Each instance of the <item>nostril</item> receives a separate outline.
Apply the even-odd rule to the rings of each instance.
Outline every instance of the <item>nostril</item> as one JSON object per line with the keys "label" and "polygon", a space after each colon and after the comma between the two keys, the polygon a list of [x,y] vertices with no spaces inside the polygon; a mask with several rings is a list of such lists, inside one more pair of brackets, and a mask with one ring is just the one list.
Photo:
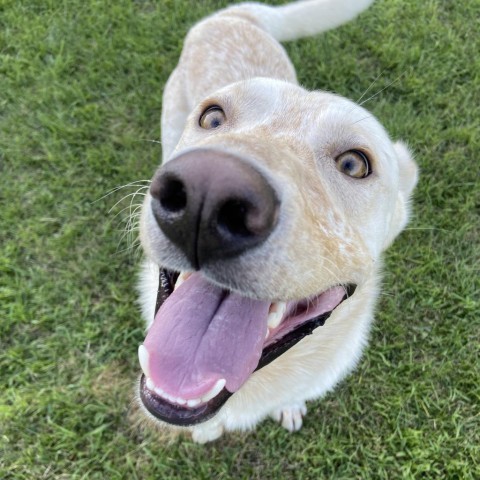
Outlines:
{"label": "nostril", "polygon": [[249,218],[252,213],[252,207],[247,201],[233,199],[225,202],[218,212],[217,219],[217,224],[220,229],[229,234],[235,236],[250,236],[254,233],[249,222]]}
{"label": "nostril", "polygon": [[165,180],[159,192],[159,200],[162,207],[165,210],[172,213],[177,213],[186,208],[187,202],[187,196],[184,184],[179,179],[170,178]]}

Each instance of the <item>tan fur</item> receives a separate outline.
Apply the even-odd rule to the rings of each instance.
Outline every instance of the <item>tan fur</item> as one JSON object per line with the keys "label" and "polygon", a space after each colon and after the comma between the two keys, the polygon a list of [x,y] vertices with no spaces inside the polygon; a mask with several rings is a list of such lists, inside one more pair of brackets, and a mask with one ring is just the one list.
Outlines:
{"label": "tan fur", "polygon": [[[188,34],[180,61],[165,90],[162,122],[165,162],[179,153],[205,147],[239,154],[259,169],[281,194],[282,209],[279,225],[264,244],[218,266],[204,269],[203,273],[213,282],[247,296],[275,300],[303,299],[337,284],[354,283],[358,285],[356,293],[336,309],[325,326],[251,377],[212,420],[192,429],[194,437],[199,442],[215,439],[225,430],[250,428],[267,415],[279,417],[278,412],[291,413],[290,429],[296,429],[304,401],[319,397],[329,390],[355,366],[366,340],[377,294],[382,253],[406,224],[408,217],[408,199],[417,180],[417,170],[406,147],[400,143],[394,144],[377,120],[363,108],[348,100],[325,92],[309,92],[298,86],[293,68],[284,50],[259,24],[248,8],[235,8],[215,15],[201,22]],[[141,239],[148,258],[143,276],[142,298],[147,321],[151,323],[159,264],[175,270],[190,268],[181,253],[164,236],[153,218],[148,195],[142,213]],[[364,180],[347,177],[335,168],[335,158],[344,152],[357,149],[367,152],[374,172]],[[197,125],[200,114],[209,105],[220,105],[226,113],[226,123],[217,129],[206,132]]]}

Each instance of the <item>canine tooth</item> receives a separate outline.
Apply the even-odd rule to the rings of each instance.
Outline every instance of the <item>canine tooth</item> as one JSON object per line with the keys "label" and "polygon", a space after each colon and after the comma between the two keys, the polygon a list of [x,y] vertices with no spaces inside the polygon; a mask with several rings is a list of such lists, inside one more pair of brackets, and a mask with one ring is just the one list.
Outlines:
{"label": "canine tooth", "polygon": [[273,312],[268,314],[268,328],[272,330],[276,328],[280,323],[282,319],[282,315],[277,312]]}
{"label": "canine tooth", "polygon": [[146,385],[149,390],[153,391],[155,390],[155,386],[151,378],[147,378],[146,381]]}
{"label": "canine tooth", "polygon": [[192,408],[198,406],[201,402],[201,400],[199,399],[192,399],[187,401],[187,406]]}
{"label": "canine tooth", "polygon": [[146,377],[149,378],[151,377],[150,373],[149,364],[149,353],[145,346],[141,344],[138,349],[138,353],[139,361],[141,368]]}
{"label": "canine tooth", "polygon": [[274,302],[270,307],[269,314],[267,320],[267,324],[269,329],[273,330],[279,326],[283,318],[286,308],[286,302]]}
{"label": "canine tooth", "polygon": [[285,312],[286,308],[286,302],[280,301],[282,302],[274,302],[270,305],[269,312],[269,313],[274,312],[282,312],[282,314]]}
{"label": "canine tooth", "polygon": [[219,394],[224,387],[226,383],[226,379],[219,379],[215,384],[210,391],[205,394],[201,397],[201,401],[203,402],[207,402]]}
{"label": "canine tooth", "polygon": [[189,272],[181,272],[178,277],[174,287],[174,290],[176,290],[184,281],[188,279],[188,277],[193,273]]}

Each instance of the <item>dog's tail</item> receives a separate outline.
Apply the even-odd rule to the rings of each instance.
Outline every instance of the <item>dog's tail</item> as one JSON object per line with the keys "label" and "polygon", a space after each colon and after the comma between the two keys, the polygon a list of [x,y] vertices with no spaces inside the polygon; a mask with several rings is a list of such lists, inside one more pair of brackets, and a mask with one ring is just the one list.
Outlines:
{"label": "dog's tail", "polygon": [[271,34],[274,38],[280,41],[285,41],[315,35],[338,26],[351,20],[368,7],[375,0],[306,0],[275,7],[256,3],[244,3],[230,9],[230,13],[240,13],[253,17],[260,27]]}

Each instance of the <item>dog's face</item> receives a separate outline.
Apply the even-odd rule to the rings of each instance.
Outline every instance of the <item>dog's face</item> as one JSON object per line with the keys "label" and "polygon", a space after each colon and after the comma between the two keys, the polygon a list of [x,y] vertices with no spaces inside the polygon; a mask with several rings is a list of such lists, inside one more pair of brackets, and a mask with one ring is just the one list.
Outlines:
{"label": "dog's face", "polygon": [[[336,310],[345,299],[375,275],[382,252],[405,226],[408,215],[408,198],[416,182],[417,169],[402,143],[393,143],[377,120],[369,112],[342,97],[322,92],[308,92],[299,87],[270,79],[256,79],[233,84],[206,99],[192,111],[174,155],[156,172],[142,212],[141,239],[147,257],[163,269],[157,307],[164,301],[139,354],[148,382],[144,378],[142,399],[148,410],[160,419],[179,424],[193,424],[214,414],[230,394],[239,390],[255,370],[283,354],[320,323]],[[172,293],[178,272],[183,283]]]}

